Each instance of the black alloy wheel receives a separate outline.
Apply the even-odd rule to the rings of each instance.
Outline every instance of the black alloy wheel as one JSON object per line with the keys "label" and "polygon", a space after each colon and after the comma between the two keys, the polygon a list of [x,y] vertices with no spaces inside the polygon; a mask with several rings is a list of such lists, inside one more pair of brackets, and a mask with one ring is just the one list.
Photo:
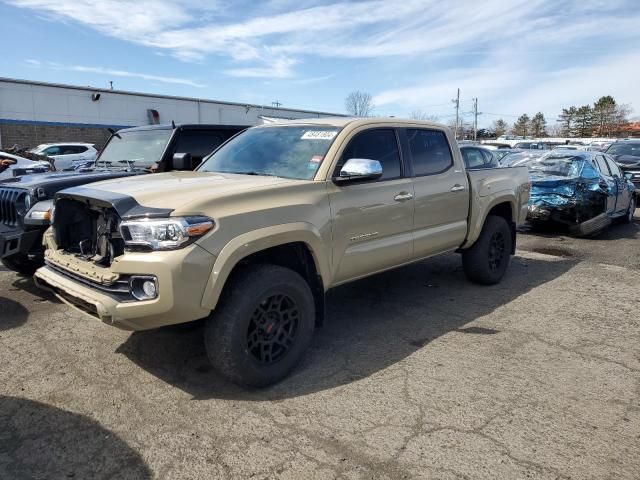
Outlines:
{"label": "black alloy wheel", "polygon": [[492,271],[497,271],[501,266],[504,258],[505,252],[505,240],[504,236],[502,232],[498,231],[493,234],[489,242],[489,248],[488,257],[489,269]]}
{"label": "black alloy wheel", "polygon": [[250,320],[247,332],[247,348],[256,361],[262,365],[270,365],[279,361],[291,350],[298,332],[299,310],[295,302],[291,297],[281,294],[277,294],[268,297],[258,304]]}

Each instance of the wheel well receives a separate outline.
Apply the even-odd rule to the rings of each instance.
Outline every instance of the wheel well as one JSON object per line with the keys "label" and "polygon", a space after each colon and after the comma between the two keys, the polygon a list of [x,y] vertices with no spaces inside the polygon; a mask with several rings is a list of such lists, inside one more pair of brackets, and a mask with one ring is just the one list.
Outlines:
{"label": "wheel well", "polygon": [[322,278],[317,270],[314,258],[308,246],[303,242],[293,242],[268,248],[249,255],[238,262],[231,273],[230,276],[239,268],[257,264],[268,264],[281,266],[292,270],[296,272],[306,280],[310,287],[314,296],[316,313],[316,325],[322,325],[324,321],[325,305],[325,299],[324,288]]}
{"label": "wheel well", "polygon": [[511,253],[515,255],[516,243],[516,225],[513,219],[513,212],[511,204],[508,202],[503,202],[492,207],[487,216],[487,217],[491,215],[500,217],[504,218],[507,222],[510,228],[512,239],[512,249]]}

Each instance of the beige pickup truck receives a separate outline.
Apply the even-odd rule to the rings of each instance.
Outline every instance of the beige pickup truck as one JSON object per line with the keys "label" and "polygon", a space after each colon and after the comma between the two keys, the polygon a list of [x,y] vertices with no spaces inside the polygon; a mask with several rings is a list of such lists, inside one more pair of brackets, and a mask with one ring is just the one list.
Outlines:
{"label": "beige pickup truck", "polygon": [[[496,284],[503,277],[515,248],[515,227],[526,218],[530,186],[526,168],[466,170],[458,146],[447,127],[431,123],[393,119],[332,118],[294,121],[251,128],[227,141],[205,160],[195,172],[175,172],[105,181],[58,192],[51,227],[44,237],[46,265],[35,274],[37,284],[56,293],[57,297],[107,324],[130,330],[142,330],[206,318],[205,339],[208,356],[215,367],[232,381],[249,386],[264,386],[282,379],[296,366],[311,340],[315,326],[323,321],[325,291],[341,284],[445,252],[460,252],[466,277],[480,284]],[[174,163],[189,162],[188,155],[174,159]]]}

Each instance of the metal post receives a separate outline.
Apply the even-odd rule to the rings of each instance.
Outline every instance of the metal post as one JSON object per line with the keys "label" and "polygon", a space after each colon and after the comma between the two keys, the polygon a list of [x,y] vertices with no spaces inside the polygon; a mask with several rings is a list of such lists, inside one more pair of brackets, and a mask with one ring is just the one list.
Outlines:
{"label": "metal post", "polygon": [[458,137],[459,116],[459,104],[460,90],[458,87],[457,92],[457,96],[455,101],[456,107],[456,112],[455,131],[455,138],[457,141]]}
{"label": "metal post", "polygon": [[477,141],[477,124],[478,110],[477,105],[478,99],[476,98],[478,97],[474,98],[474,136],[473,134],[474,141]]}

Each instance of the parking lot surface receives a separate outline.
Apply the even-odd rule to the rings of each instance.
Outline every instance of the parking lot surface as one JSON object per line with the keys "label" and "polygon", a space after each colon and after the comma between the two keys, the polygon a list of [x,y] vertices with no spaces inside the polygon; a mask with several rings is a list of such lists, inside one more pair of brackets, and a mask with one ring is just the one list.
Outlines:
{"label": "parking lot surface", "polygon": [[199,325],[136,333],[122,332],[84,316],[36,290],[31,281],[0,269],[0,478],[474,478],[640,478],[640,209],[632,225],[618,225],[594,239],[578,239],[539,232],[519,233],[519,249],[502,284],[486,288],[466,282],[458,255],[445,255],[347,285],[329,292],[327,324],[317,331],[311,351],[293,375],[274,387],[250,392],[226,383],[208,366]]}

